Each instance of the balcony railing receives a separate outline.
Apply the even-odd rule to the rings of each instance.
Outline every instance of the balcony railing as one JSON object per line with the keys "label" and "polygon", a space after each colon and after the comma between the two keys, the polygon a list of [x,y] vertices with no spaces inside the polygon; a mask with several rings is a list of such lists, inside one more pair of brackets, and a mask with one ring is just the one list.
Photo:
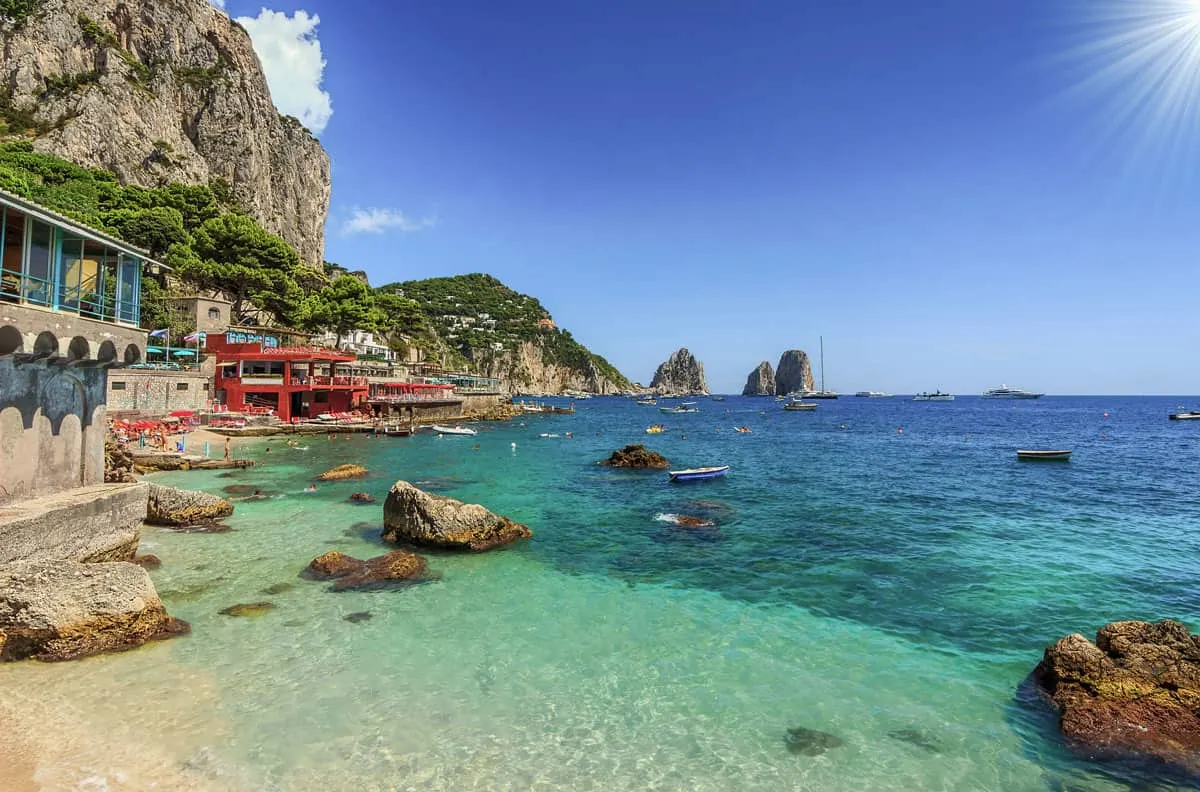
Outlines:
{"label": "balcony railing", "polygon": [[0,299],[51,308],[55,310],[77,314],[83,317],[103,321],[137,325],[138,319],[137,297],[122,301],[115,294],[108,295],[80,286],[69,286],[44,279],[8,271],[0,271]]}
{"label": "balcony railing", "polygon": [[292,377],[290,381],[292,385],[299,386],[327,386],[331,387],[344,386],[363,386],[367,385],[367,377],[335,376],[331,377],[325,376],[313,376],[311,377]]}

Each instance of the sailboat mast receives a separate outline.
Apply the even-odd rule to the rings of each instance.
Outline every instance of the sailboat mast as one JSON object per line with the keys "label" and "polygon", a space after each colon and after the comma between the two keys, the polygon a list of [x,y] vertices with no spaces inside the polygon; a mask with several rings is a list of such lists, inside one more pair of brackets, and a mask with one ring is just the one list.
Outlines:
{"label": "sailboat mast", "polygon": [[820,389],[823,394],[825,391],[824,368],[823,341],[823,335],[820,338],[820,358],[821,380],[821,385]]}

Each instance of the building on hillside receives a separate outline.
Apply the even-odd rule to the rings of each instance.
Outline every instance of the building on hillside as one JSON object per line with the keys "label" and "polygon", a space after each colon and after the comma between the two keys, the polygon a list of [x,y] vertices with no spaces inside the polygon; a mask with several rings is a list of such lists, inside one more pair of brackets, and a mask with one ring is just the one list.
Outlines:
{"label": "building on hillside", "polygon": [[146,344],[146,333],[139,328],[142,269],[161,268],[146,252],[12,194],[0,190],[0,490],[0,504],[77,487],[103,483],[108,368],[141,362]]}
{"label": "building on hillside", "polygon": [[222,333],[233,323],[232,302],[218,297],[210,297],[202,295],[192,295],[172,300],[175,307],[185,318],[194,331],[206,333]]}
{"label": "building on hillside", "polygon": [[370,359],[386,361],[392,361],[398,358],[397,353],[388,346],[386,342],[378,338],[370,331],[354,330],[349,333],[340,337],[333,332],[328,332],[323,335],[315,337],[317,341],[324,346],[337,349],[351,353],[362,359]]}
{"label": "building on hillside", "polygon": [[543,318],[538,321],[538,328],[545,330],[555,330],[556,326],[553,320],[549,318]]}
{"label": "building on hillside", "polygon": [[356,360],[354,355],[336,350],[299,346],[280,346],[276,336],[231,331],[224,334],[207,335],[204,352],[215,357],[214,399],[232,412],[272,414],[284,421],[313,418],[325,413],[348,412],[365,404],[368,394],[367,378],[351,374],[351,369]]}

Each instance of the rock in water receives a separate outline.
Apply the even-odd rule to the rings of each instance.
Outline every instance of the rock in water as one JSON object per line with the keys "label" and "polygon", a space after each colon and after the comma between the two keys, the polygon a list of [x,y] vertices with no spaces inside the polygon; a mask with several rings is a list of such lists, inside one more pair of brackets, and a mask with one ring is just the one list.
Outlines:
{"label": "rock in water", "polygon": [[335,551],[328,552],[312,561],[306,571],[309,577],[320,579],[334,579],[333,590],[337,591],[367,589],[395,583],[416,580],[422,577],[426,570],[426,562],[422,557],[403,550],[399,550],[363,561]]}
{"label": "rock in water", "polygon": [[801,350],[788,350],[782,354],[775,373],[775,395],[786,395],[799,391],[809,391],[814,390],[814,382],[810,362],[806,353]]}
{"label": "rock in water", "polygon": [[707,395],[709,391],[706,384],[703,366],[686,348],[680,348],[658,367],[651,382],[650,389],[658,394],[696,395]]}
{"label": "rock in water", "polygon": [[823,754],[826,750],[844,745],[844,740],[834,735],[817,730],[804,727],[795,727],[788,729],[784,739],[789,751],[793,753],[808,756],[815,756]]}
{"label": "rock in water", "polygon": [[153,524],[180,527],[196,526],[210,523],[233,514],[233,506],[222,498],[203,492],[182,490],[150,483],[146,522]]}
{"label": "rock in water", "polygon": [[1114,757],[1150,757],[1191,774],[1200,775],[1200,636],[1193,635],[1179,622],[1166,620],[1155,623],[1128,621],[1110,623],[1098,631],[1095,644],[1079,633],[1066,636],[1048,648],[1032,675],[1060,711],[1060,729],[1065,736],[1094,755]]}
{"label": "rock in water", "polygon": [[376,502],[376,498],[371,494],[363,492],[357,492],[351,494],[349,497],[349,501],[363,504],[371,504]]}
{"label": "rock in water", "polygon": [[254,603],[241,603],[225,608],[219,612],[223,615],[238,617],[253,617],[262,615],[274,608],[273,602],[256,602]]}
{"label": "rock in water", "polygon": [[776,395],[776,380],[775,373],[768,361],[762,361],[748,376],[742,392],[742,396],[765,396]]}
{"label": "rock in water", "polygon": [[366,477],[368,472],[365,468],[359,465],[351,464],[345,464],[332,469],[320,475],[318,479],[322,481],[332,481]]}
{"label": "rock in water", "polygon": [[337,551],[330,551],[316,558],[309,564],[307,571],[311,577],[318,579],[329,579],[344,576],[358,570],[363,562],[357,559]]}
{"label": "rock in water", "polygon": [[31,658],[44,661],[69,660],[96,654],[133,648],[149,641],[167,638],[188,632],[188,624],[168,615],[146,571],[133,563],[113,562],[84,564],[59,561],[17,561],[0,566],[0,662]]}
{"label": "rock in water", "polygon": [[[192,185],[219,185],[217,201],[238,204],[268,230],[284,238],[309,266],[321,268],[331,185],[330,160],[319,142],[301,122],[316,125],[323,114],[299,120],[278,113],[247,30],[209,4],[174,0],[59,0],[24,4],[35,9],[22,23],[6,25],[4,57],[0,69],[9,106],[31,112],[39,124],[34,149],[86,166],[114,171],[121,183],[155,187],[174,181]],[[60,90],[46,91],[51,79],[63,84]]]}
{"label": "rock in water", "polygon": [[505,545],[532,535],[530,529],[505,517],[496,515],[477,504],[467,504],[449,497],[424,492],[404,480],[396,482],[390,490],[384,506],[384,530],[382,535],[385,541],[410,543],[423,546],[474,551],[482,551]]}
{"label": "rock in water", "polygon": [[133,473],[133,464],[132,457],[128,450],[111,437],[105,440],[105,470],[104,479],[106,483],[129,483],[137,481]]}
{"label": "rock in water", "polygon": [[641,444],[632,444],[614,452],[602,465],[625,468],[646,469],[665,469],[669,468],[669,462],[658,453],[647,449]]}

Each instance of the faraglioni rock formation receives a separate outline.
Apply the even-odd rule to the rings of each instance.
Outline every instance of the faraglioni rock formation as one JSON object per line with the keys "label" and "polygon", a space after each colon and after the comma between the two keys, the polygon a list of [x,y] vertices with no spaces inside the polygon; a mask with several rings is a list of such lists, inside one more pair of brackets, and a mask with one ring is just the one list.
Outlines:
{"label": "faraglioni rock formation", "polygon": [[742,392],[742,396],[772,396],[776,394],[776,380],[775,373],[768,361],[762,361],[748,376]]}
{"label": "faraglioni rock formation", "polygon": [[295,119],[278,114],[247,31],[206,0],[46,0],[32,4],[32,12],[5,26],[5,54],[0,69],[7,106],[33,120],[22,132],[33,137],[35,149],[82,165],[110,170],[125,184],[160,186],[172,181],[201,185],[227,185],[228,197],[293,246],[309,266],[321,267],[331,184],[330,160],[319,142]]}
{"label": "faraglioni rock formation", "polygon": [[168,615],[145,569],[128,562],[80,563],[64,561],[17,561],[0,566],[0,662],[27,659],[59,661],[132,648],[147,642],[183,634],[189,630],[187,623]]}
{"label": "faraglioni rock formation", "polygon": [[803,350],[787,350],[782,354],[775,372],[775,395],[786,395],[800,391],[810,391],[814,389],[814,382],[810,362],[807,354]]}
{"label": "faraglioni rock formation", "polygon": [[1084,748],[1090,755],[1112,758],[1150,757],[1179,770],[1200,777],[1200,635],[1191,635],[1182,623],[1166,620],[1155,623],[1136,621],[1112,622],[1098,631],[1095,644],[1079,633],[1066,636],[1048,648],[1032,675],[1060,712],[1060,730],[1074,745]]}
{"label": "faraglioni rock formation", "polygon": [[660,394],[691,395],[707,395],[709,391],[705,379],[703,364],[698,361],[686,348],[679,348],[656,370],[650,385],[651,390]]}
{"label": "faraglioni rock formation", "polygon": [[146,523],[176,527],[187,527],[207,524],[231,515],[233,511],[233,505],[218,496],[199,491],[182,490],[151,483],[149,489]]}
{"label": "faraglioni rock formation", "polygon": [[479,504],[467,504],[449,497],[427,493],[402,480],[396,482],[390,490],[384,506],[384,530],[382,536],[385,541],[456,550],[483,551],[502,546],[533,535],[530,529],[505,517],[494,514]]}

